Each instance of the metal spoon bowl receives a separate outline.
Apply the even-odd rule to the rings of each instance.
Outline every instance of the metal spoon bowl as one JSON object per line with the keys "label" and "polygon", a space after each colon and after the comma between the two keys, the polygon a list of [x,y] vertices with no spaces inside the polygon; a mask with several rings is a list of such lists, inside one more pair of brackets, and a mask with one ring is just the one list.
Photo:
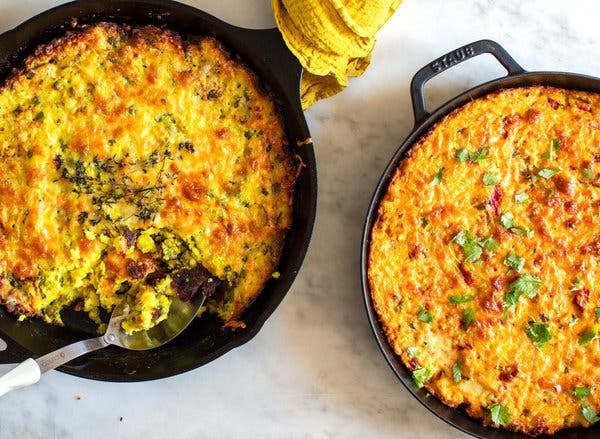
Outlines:
{"label": "metal spoon bowl", "polygon": [[113,345],[132,350],[147,350],[159,347],[170,341],[182,332],[192,321],[198,313],[205,300],[206,296],[200,292],[188,301],[184,301],[176,297],[172,298],[168,317],[157,325],[148,330],[135,332],[129,336],[122,328],[121,323],[129,313],[130,307],[125,301],[114,308],[109,321],[107,330],[104,335],[94,338],[79,341],[49,353],[37,359],[29,358],[0,378],[0,396],[10,391],[30,385],[39,381],[41,374],[58,367],[82,355]]}

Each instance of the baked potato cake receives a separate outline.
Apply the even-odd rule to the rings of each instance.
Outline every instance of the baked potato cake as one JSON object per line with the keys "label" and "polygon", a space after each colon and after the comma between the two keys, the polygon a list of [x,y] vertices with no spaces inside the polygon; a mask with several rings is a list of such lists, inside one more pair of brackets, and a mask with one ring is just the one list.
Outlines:
{"label": "baked potato cake", "polygon": [[600,264],[600,94],[537,86],[502,90],[474,100],[446,116],[413,146],[396,170],[379,206],[369,245],[368,276],[373,302],[391,346],[412,374],[416,387],[423,387],[451,407],[464,407],[469,415],[483,419],[483,423],[533,435],[550,434],[567,427],[588,426],[600,420]]}
{"label": "baked potato cake", "polygon": [[99,323],[101,307],[109,311],[133,290],[134,311],[122,326],[129,332],[146,329],[167,317],[171,296],[189,297],[202,285],[206,294],[215,293],[206,306],[234,327],[243,310],[254,300],[275,271],[292,214],[293,194],[297,167],[287,142],[284,125],[269,94],[263,90],[254,74],[210,36],[185,39],[171,31],[150,26],[133,27],[111,23],[98,23],[72,32],[37,49],[22,69],[11,74],[0,90],[0,301],[8,310],[22,316],[38,316],[50,323],[62,324],[61,312],[68,304],[85,311]]}

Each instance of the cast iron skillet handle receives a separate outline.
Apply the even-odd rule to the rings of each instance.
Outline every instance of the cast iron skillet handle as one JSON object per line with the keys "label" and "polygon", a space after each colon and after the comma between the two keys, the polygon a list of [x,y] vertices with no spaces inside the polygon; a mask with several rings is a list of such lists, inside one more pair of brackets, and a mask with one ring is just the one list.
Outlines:
{"label": "cast iron skillet handle", "polygon": [[497,43],[491,40],[479,40],[459,48],[444,55],[433,61],[418,71],[413,78],[411,84],[411,95],[415,122],[415,126],[420,125],[429,115],[426,109],[423,90],[425,83],[442,72],[462,62],[482,54],[488,53],[494,56],[507,71],[509,77],[510,76],[526,72],[508,53],[504,48]]}

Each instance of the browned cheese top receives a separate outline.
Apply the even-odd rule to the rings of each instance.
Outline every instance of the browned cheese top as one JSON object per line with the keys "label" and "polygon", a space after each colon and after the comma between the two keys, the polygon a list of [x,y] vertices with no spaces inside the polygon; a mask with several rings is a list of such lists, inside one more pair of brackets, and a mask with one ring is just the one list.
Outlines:
{"label": "browned cheese top", "polygon": [[468,413],[488,424],[535,435],[596,422],[600,404],[600,265],[600,222],[600,95],[546,87],[505,89],[472,101],[445,117],[413,147],[396,171],[381,202],[371,236],[368,275],[373,302],[391,345],[413,375],[416,386],[425,388],[450,406],[464,405]]}
{"label": "browned cheese top", "polygon": [[226,285],[225,291],[208,303],[226,322],[238,318],[246,306],[254,300],[276,269],[287,229],[291,226],[293,194],[296,168],[282,122],[273,102],[249,68],[210,37],[184,39],[176,33],[150,26],[134,27],[103,23],[80,29],[37,49],[21,70],[14,73],[0,90],[0,300],[12,311],[23,315],[43,317],[48,322],[61,323],[59,311],[74,303],[98,319],[98,308],[112,309],[131,285],[152,275],[138,296],[140,316],[134,327],[148,326],[166,314],[173,288],[179,284],[174,273],[202,266]]}

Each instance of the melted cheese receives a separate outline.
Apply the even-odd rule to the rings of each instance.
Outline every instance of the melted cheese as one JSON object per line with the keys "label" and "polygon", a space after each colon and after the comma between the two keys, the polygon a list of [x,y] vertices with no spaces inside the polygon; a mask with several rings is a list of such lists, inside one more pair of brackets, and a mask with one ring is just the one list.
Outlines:
{"label": "melted cheese", "polygon": [[27,61],[24,69],[12,75],[0,92],[0,298],[10,311],[29,316],[42,316],[47,322],[61,323],[60,310],[74,302],[98,321],[100,307],[109,310],[123,299],[123,293],[150,273],[159,273],[163,282],[137,292],[141,312],[129,330],[147,328],[167,316],[169,297],[175,293],[169,285],[173,271],[201,265],[227,284],[226,291],[208,304],[226,322],[234,321],[259,293],[276,268],[286,231],[290,227],[295,170],[282,123],[274,105],[247,67],[227,54],[216,40],[207,37],[184,42],[178,34],[148,26],[135,28],[103,23],[70,34],[38,49]]}
{"label": "melted cheese", "polygon": [[[472,101],[444,118],[414,146],[395,173],[381,202],[371,237],[368,274],[373,300],[392,347],[411,371],[422,366],[430,372],[424,387],[452,407],[463,405],[471,416],[483,419],[484,424],[494,424],[490,407],[497,403],[510,413],[510,421],[494,419],[506,428],[532,434],[551,433],[566,427],[589,425],[581,411],[585,405],[600,412],[600,340],[581,341],[585,332],[597,330],[600,295],[600,225],[597,220],[600,210],[600,95],[545,87],[507,89]],[[504,262],[510,253],[525,260],[519,273]],[[577,386],[591,389],[591,395],[579,400],[572,392]],[[531,327],[548,329],[551,338],[531,335]],[[464,314],[470,307],[476,320],[466,327]],[[533,287],[525,292],[513,283],[518,280]],[[461,364],[462,372],[455,382],[452,367]],[[464,303],[451,304],[452,296],[464,296]],[[467,230],[472,236],[470,243],[464,243]],[[510,300],[516,296],[518,300],[510,307]]]}

